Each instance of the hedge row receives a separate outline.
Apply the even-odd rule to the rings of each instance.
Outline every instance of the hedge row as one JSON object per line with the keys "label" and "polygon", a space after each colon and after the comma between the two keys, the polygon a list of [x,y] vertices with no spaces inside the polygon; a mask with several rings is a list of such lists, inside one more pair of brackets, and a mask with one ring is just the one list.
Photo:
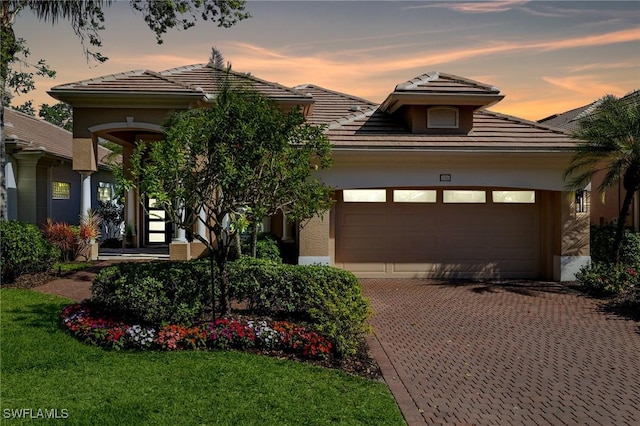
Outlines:
{"label": "hedge row", "polygon": [[[340,356],[354,353],[362,334],[367,331],[366,320],[370,311],[368,301],[363,297],[359,282],[350,272],[326,266],[304,266],[281,264],[267,260],[245,257],[228,264],[229,292],[232,300],[246,304],[252,312],[261,315],[276,316],[283,315],[304,319],[316,330],[332,340],[336,354]],[[124,263],[105,268],[99,273],[92,285],[92,301],[134,320],[155,325],[168,324],[194,325],[202,319],[210,297],[209,269],[206,261],[184,262]]]}

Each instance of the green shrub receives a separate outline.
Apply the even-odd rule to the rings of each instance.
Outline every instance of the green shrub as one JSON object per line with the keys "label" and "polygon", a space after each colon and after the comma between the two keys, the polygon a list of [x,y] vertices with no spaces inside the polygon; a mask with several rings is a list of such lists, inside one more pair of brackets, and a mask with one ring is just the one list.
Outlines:
{"label": "green shrub", "polygon": [[333,341],[338,355],[350,355],[356,352],[360,337],[369,330],[366,321],[370,312],[368,301],[362,295],[360,284],[356,277],[348,271],[326,266],[306,266],[279,264],[263,259],[244,258],[237,261],[229,268],[230,278],[230,293],[235,300],[247,300],[251,308],[258,312],[270,314],[284,312],[304,315],[314,328],[328,337]]}
{"label": "green shrub", "polygon": [[[262,232],[257,234],[256,249],[256,258],[263,259],[267,259],[278,263],[282,263],[282,257],[279,245],[279,240],[274,234],[267,232]],[[250,245],[251,234],[243,234],[242,239],[242,254],[246,256],[251,256],[251,243]],[[237,260],[237,255],[232,258]]]}
{"label": "green shrub", "polygon": [[[616,229],[615,225],[606,225],[602,226],[591,226],[590,242],[591,256],[592,261],[596,263],[609,263],[614,262],[613,248],[615,239]],[[629,265],[633,265],[640,264],[640,235],[630,230],[624,230],[623,239],[621,245],[621,263]]]}
{"label": "green shrub", "polygon": [[205,261],[184,262],[121,263],[102,269],[92,284],[92,300],[102,306],[142,322],[159,325],[165,323],[191,325],[200,319],[210,298],[210,275]]}
{"label": "green shrub", "polygon": [[268,233],[263,233],[258,235],[258,238],[256,244],[256,257],[262,259],[267,259],[277,263],[282,263],[282,259],[281,254],[279,247],[277,238],[273,235]]}
{"label": "green shrub", "polygon": [[298,306],[292,280],[283,276],[286,272],[282,264],[266,259],[243,257],[230,264],[228,269],[230,286],[229,291],[231,299],[246,302],[250,311],[265,315],[275,312],[295,312]]}
{"label": "green shrub", "polygon": [[[333,342],[336,353],[340,356],[353,354],[357,349],[362,334],[368,330],[366,322],[370,311],[368,301],[363,297],[359,282],[350,272],[326,266],[308,266],[286,265],[268,260],[245,257],[228,264],[229,282],[229,292],[232,300],[247,302],[253,312],[265,315],[286,315],[302,319]],[[210,299],[210,288],[208,262],[204,261],[179,262],[123,263],[102,269],[94,281],[92,287],[92,300],[104,307],[149,324],[171,323],[189,326],[201,319]]]}
{"label": "green shrub", "polygon": [[50,244],[46,242],[38,228],[34,225],[17,221],[2,221],[0,224],[0,262],[2,266],[2,282],[11,282],[20,274],[42,272],[48,270],[51,266],[60,256],[60,252]]}
{"label": "green shrub", "polygon": [[583,290],[596,296],[609,296],[616,295],[635,288],[640,288],[640,279],[637,267],[621,264],[598,262],[594,262],[585,266],[576,274],[576,278],[579,282]]}

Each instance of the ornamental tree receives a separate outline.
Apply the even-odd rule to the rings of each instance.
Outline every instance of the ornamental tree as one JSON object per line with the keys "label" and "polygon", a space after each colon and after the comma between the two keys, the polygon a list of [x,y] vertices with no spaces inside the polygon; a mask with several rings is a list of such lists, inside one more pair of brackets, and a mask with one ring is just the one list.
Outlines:
{"label": "ornamental tree", "polygon": [[[226,267],[231,247],[237,233],[281,209],[294,220],[303,220],[325,211],[330,205],[331,190],[312,176],[312,169],[330,167],[330,144],[320,128],[305,123],[302,113],[297,109],[285,113],[273,102],[252,88],[240,84],[236,77],[232,82],[228,71],[215,98],[209,106],[175,113],[165,123],[165,137],[163,141],[148,144],[139,143],[132,157],[131,176],[128,180],[121,174],[119,179],[125,188],[137,187],[139,191],[156,200],[157,205],[165,210],[169,220],[179,227],[193,232],[193,238],[207,246],[211,267],[212,305],[215,319],[215,276],[220,278],[220,296],[218,302],[222,314],[229,314],[228,281]],[[198,222],[206,229],[204,233],[198,232]]]}

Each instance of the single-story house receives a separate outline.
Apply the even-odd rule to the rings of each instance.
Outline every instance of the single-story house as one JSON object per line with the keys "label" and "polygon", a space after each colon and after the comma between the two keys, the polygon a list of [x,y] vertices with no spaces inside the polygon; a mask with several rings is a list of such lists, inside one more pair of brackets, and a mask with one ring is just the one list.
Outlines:
{"label": "single-story house", "polygon": [[[538,123],[487,110],[504,97],[496,87],[452,74],[429,72],[397,85],[382,104],[308,84],[291,88],[236,72],[233,77],[246,80],[286,109],[299,105],[309,122],[327,125],[326,133],[333,147],[334,166],[318,176],[335,189],[336,202],[328,215],[313,220],[297,232],[287,223],[271,223],[281,237],[296,236],[300,264],[324,263],[347,269],[362,277],[440,277],[573,279],[578,268],[589,261],[589,212],[576,208],[575,194],[566,190],[563,173],[570,161],[576,142],[563,132]],[[123,145],[125,170],[136,140],[162,141],[162,124],[171,111],[205,106],[215,95],[220,70],[204,63],[159,72],[139,70],[56,86],[48,94],[74,106],[73,169],[86,175],[97,171],[97,139],[101,137]],[[137,245],[171,242],[171,257],[189,258],[198,249],[185,249],[184,232],[178,231],[173,240],[168,225],[152,220],[159,212],[140,208],[138,196],[132,190],[127,196],[126,219],[137,227]]]}
{"label": "single-story house", "polygon": [[[55,221],[78,225],[81,212],[97,207],[99,200],[110,200],[113,196],[115,180],[105,160],[112,151],[100,146],[97,150],[96,169],[92,177],[72,169],[73,133],[43,120],[6,107],[4,112],[7,160],[5,169],[8,197],[8,219],[26,222],[40,226],[49,218]],[[82,185],[87,185],[88,205],[81,205]]]}
{"label": "single-story house", "polygon": [[[625,191],[621,183],[605,191],[603,195],[598,189],[602,181],[603,171],[594,177],[591,186],[591,193],[586,192],[581,202],[590,204],[592,225],[603,225],[617,221],[621,206],[625,196]],[[562,130],[570,134],[578,128],[580,120],[593,113],[600,103],[601,98],[587,105],[541,119],[538,122],[551,127]],[[640,231],[640,194],[636,193],[626,222],[627,226]],[[620,99],[624,102],[640,104],[640,89],[629,93]]]}

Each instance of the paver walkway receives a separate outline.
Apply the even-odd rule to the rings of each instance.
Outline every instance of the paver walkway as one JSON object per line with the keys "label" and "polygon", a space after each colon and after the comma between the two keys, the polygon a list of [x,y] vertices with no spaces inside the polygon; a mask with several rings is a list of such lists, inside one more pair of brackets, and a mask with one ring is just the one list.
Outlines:
{"label": "paver walkway", "polygon": [[362,280],[364,294],[370,298],[375,313],[371,321],[376,335],[369,340],[374,353],[409,425],[432,424],[482,425],[640,425],[640,335],[637,323],[601,312],[598,301],[574,293],[555,283],[509,282],[503,285],[465,282],[441,282],[426,280],[371,280]]}

